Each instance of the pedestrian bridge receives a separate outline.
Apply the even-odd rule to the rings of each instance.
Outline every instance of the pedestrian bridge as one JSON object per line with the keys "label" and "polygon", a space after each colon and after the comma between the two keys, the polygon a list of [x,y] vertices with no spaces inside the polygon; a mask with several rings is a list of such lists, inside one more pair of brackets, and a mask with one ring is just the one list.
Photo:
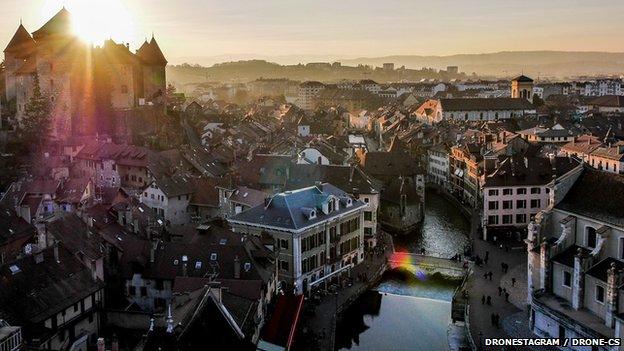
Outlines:
{"label": "pedestrian bridge", "polygon": [[466,270],[463,262],[450,259],[405,252],[394,252],[388,260],[388,264],[391,269],[405,269],[414,272],[414,273],[423,272],[428,274],[439,273],[456,277],[461,277],[465,274]]}

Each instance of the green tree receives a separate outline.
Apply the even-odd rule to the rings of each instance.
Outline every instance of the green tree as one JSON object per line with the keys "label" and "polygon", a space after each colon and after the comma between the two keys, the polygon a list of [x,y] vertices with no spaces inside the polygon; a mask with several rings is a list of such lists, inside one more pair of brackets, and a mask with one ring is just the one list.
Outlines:
{"label": "green tree", "polygon": [[23,141],[28,148],[39,147],[46,141],[51,129],[51,118],[50,114],[51,110],[50,102],[48,97],[42,93],[38,75],[35,73],[33,77],[33,92],[31,97],[25,106],[23,119],[20,124],[20,133]]}

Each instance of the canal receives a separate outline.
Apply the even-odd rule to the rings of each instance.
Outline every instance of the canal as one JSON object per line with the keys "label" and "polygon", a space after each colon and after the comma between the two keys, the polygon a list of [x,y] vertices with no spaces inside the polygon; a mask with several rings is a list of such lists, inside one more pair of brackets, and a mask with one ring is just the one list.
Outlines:
{"label": "canal", "polygon": [[[377,286],[364,294],[342,314],[337,326],[336,339],[336,350],[356,350],[360,351],[379,350],[448,350],[447,330],[450,322],[451,300],[455,289],[461,281],[435,274],[430,276],[406,271],[394,270],[386,272]],[[400,237],[394,237],[396,251],[420,252],[423,248],[427,255],[449,257],[462,252],[469,242],[470,222],[449,202],[432,191],[427,193],[425,219],[419,231]]]}

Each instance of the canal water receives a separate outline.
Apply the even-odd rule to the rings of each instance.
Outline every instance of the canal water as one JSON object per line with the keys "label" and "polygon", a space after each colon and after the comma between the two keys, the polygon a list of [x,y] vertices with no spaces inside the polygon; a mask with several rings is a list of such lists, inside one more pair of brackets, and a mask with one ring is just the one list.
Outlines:
{"label": "canal water", "polygon": [[[379,285],[364,294],[342,314],[337,326],[336,339],[336,350],[356,350],[360,351],[387,350],[426,350],[437,351],[448,350],[447,330],[450,323],[451,300],[455,289],[461,281],[436,274],[429,276],[408,271],[394,270],[385,273]],[[468,221],[453,205],[438,194],[427,192],[425,218],[421,229],[404,237],[394,237],[396,251],[420,252],[423,247],[427,255],[450,257],[463,252],[464,247],[469,243],[470,226]]]}

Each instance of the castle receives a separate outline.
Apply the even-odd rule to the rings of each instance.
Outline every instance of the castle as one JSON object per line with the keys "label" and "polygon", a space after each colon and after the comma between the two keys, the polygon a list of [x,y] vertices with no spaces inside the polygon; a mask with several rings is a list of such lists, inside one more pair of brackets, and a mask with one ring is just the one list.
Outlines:
{"label": "castle", "polygon": [[[63,140],[75,135],[89,135],[102,131],[103,119],[125,120],[141,107],[163,106],[166,87],[166,69],[167,61],[153,36],[150,42],[146,40],[136,53],[131,52],[128,44],[120,44],[108,39],[102,46],[94,47],[81,41],[73,31],[71,15],[64,7],[39,29],[30,34],[21,23],[5,50],[6,99],[15,106],[14,123],[18,124],[23,120],[26,106],[33,93],[34,84],[38,79],[40,88],[51,104],[52,138]],[[120,123],[113,122],[118,130]]]}

